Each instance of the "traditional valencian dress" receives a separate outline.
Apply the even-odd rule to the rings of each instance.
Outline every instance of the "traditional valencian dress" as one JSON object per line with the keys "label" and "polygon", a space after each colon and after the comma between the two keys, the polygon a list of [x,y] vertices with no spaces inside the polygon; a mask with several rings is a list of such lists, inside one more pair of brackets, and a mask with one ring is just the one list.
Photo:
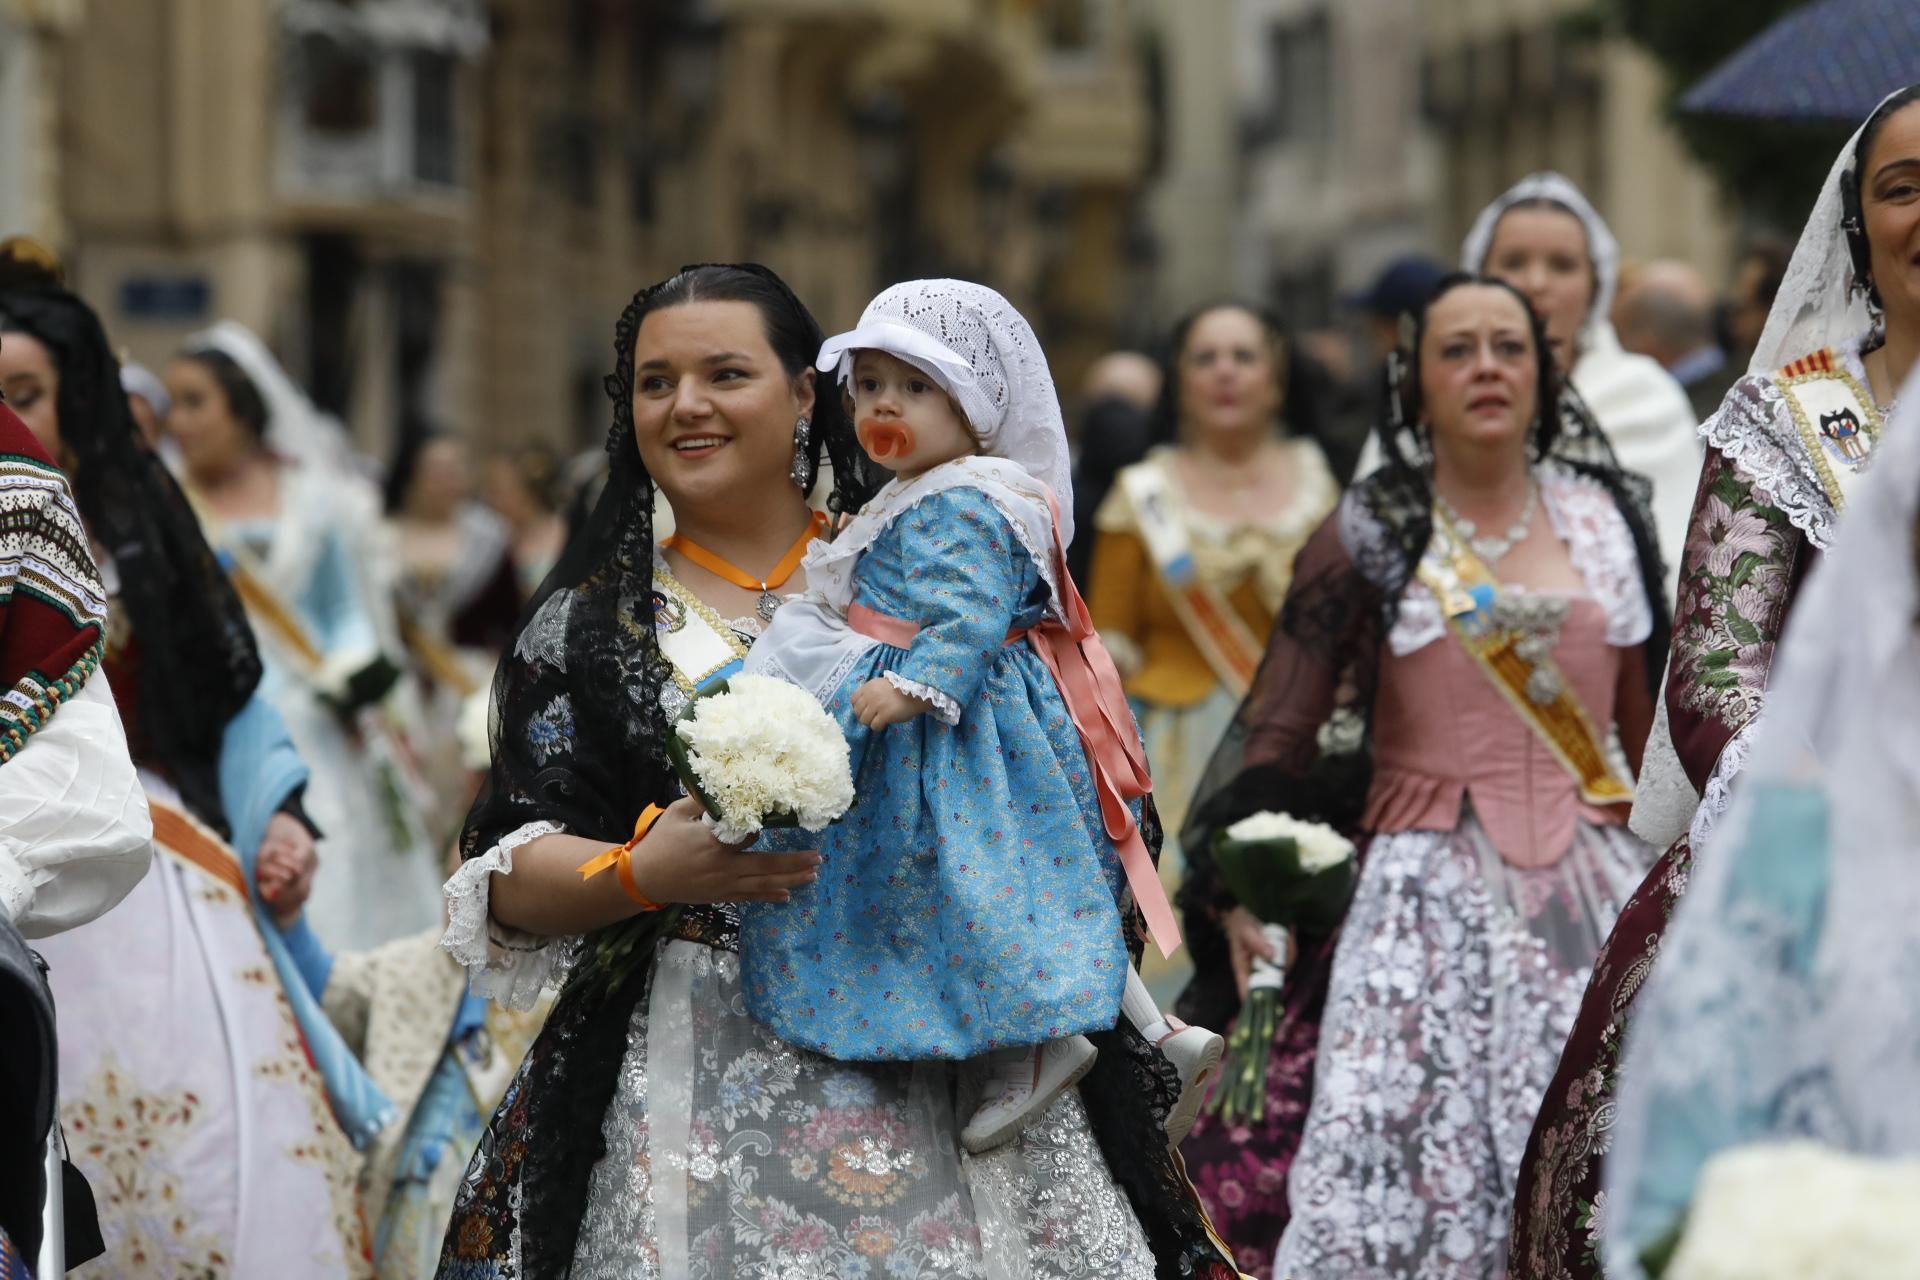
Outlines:
{"label": "traditional valencian dress", "polygon": [[[1530,1140],[1516,1201],[1509,1265],[1510,1273],[1549,1280],[1582,1280],[1602,1274],[1597,1248],[1608,1216],[1600,1166],[1612,1148],[1621,1055],[1632,1028],[1635,1003],[1656,963],[1668,919],[1693,876],[1693,862],[1732,803],[1763,710],[1777,643],[1809,567],[1831,548],[1851,491],[1870,462],[1890,407],[1875,404],[1862,358],[1879,341],[1846,230],[1844,187],[1853,184],[1859,131],[1835,160],[1792,258],[1749,368],[1700,430],[1708,451],[1686,543],[1668,683],[1634,803],[1634,828],[1667,851],[1631,899],[1595,965],[1594,977]],[[1844,446],[1832,428],[1843,419],[1859,425]]]}
{"label": "traditional valencian dress", "polygon": [[[684,908],[651,957],[649,993],[635,1008],[602,1132],[607,1154],[594,1167],[573,1256],[577,1280],[828,1273],[945,1277],[1030,1274],[1034,1266],[1064,1277],[1153,1277],[1156,1267],[1128,1197],[1109,1171],[1078,1091],[1069,1091],[1016,1141],[982,1158],[956,1154],[958,1127],[950,1063],[854,1064],[836,1062],[785,1042],[747,1013],[741,978],[739,915],[732,907]],[[566,1048],[557,1014],[506,1097],[470,1171],[449,1229],[441,1276],[516,1278],[530,1073]],[[451,880],[448,947],[473,966],[484,989],[525,1001],[578,963],[579,940],[538,940],[486,920],[488,876],[511,871],[514,850],[562,825],[536,820],[514,831]],[[661,693],[663,712],[676,716],[700,686],[736,670],[764,625],[757,617],[723,621],[654,560],[655,628],[672,672]],[[552,596],[516,643],[515,658],[556,677],[580,666],[566,648],[573,591]],[[579,749],[573,693],[557,680],[540,716],[519,728],[535,758],[559,765]]]}
{"label": "traditional valencian dress", "polygon": [[[1180,829],[1202,770],[1248,688],[1289,585],[1295,555],[1338,500],[1340,489],[1318,444],[1304,436],[1283,442],[1293,464],[1294,491],[1282,508],[1256,521],[1237,523],[1195,509],[1184,494],[1173,448],[1157,448],[1142,461],[1123,470],[1098,511],[1088,598],[1096,626],[1120,665],[1139,720],[1153,774],[1156,803],[1169,830]],[[1143,974],[1156,989],[1177,988],[1188,972],[1187,956],[1177,954],[1170,964],[1150,952],[1143,959]],[[1167,893],[1176,893],[1186,873],[1178,845],[1170,841],[1159,866]],[[1195,1024],[1219,1026],[1196,1011],[1181,1011]],[[1202,947],[1219,942],[1204,936],[1188,940]]]}
{"label": "traditional valencian dress", "polygon": [[1693,856],[1730,804],[1763,708],[1775,647],[1809,566],[1831,542],[1849,490],[1864,466],[1819,429],[1822,416],[1846,413],[1857,420],[1869,454],[1884,417],[1871,398],[1857,340],[1737,382],[1717,415],[1701,428],[1709,449],[1684,560],[1665,709],[1673,751],[1699,801],[1686,834],[1673,844],[1632,897],[1594,967],[1594,976],[1529,1144],[1513,1230],[1513,1273],[1551,1278],[1598,1276],[1601,1162],[1610,1146],[1621,1050],[1632,1027],[1634,1004],[1672,911],[1687,888]]}
{"label": "traditional valencian dress", "polygon": [[[449,882],[447,947],[475,972],[476,988],[519,1003],[564,977],[554,1009],[476,1150],[449,1226],[439,1274],[447,1280],[520,1280],[566,1273],[578,1280],[719,1280],[736,1276],[1051,1277],[1062,1280],[1224,1279],[1232,1273],[1166,1146],[1164,1125],[1178,1088],[1160,1055],[1126,1024],[1089,1036],[1099,1052],[1090,1072],[1013,1140],[978,1158],[960,1149],[962,1067],[949,1061],[839,1062],[795,1045],[749,1014],[742,979],[739,912],[727,906],[683,906],[641,914],[584,939],[528,937],[490,919],[490,887],[529,842],[554,831],[619,845],[648,804],[670,804],[678,789],[661,743],[698,688],[738,670],[767,624],[759,617],[724,620],[677,580],[653,540],[654,489],[632,440],[632,335],[653,295],[642,294],[621,322],[623,361],[607,386],[614,406],[608,485],[582,538],[569,550],[508,656],[496,686],[492,772],[462,840],[466,861]],[[829,404],[812,425],[834,465],[835,507],[852,512],[878,490],[845,419]],[[960,530],[978,540],[1014,536],[971,506]],[[764,267],[689,268],[756,276],[777,292],[785,289]],[[1002,573],[1033,572],[1003,547]],[[982,644],[998,655],[1005,625]]]}
{"label": "traditional valencian dress", "polygon": [[89,1274],[145,1280],[264,1275],[321,1280],[371,1276],[357,1193],[355,1147],[385,1123],[388,1108],[310,1000],[253,893],[254,858],[272,820],[283,814],[297,821],[306,773],[277,715],[256,693],[262,666],[240,607],[175,483],[139,437],[118,378],[117,362],[93,312],[75,296],[50,286],[7,292],[0,308],[57,354],[61,440],[74,457],[75,499],[97,553],[108,618],[103,659],[152,820],[153,867],[117,910],[42,943],[57,1008],[61,1121],[72,1161],[90,1182],[106,1249]]}
{"label": "traditional valencian dress", "polygon": [[333,945],[364,949],[431,925],[435,916],[433,889],[439,875],[421,819],[423,793],[411,784],[410,766],[377,709],[362,707],[348,719],[332,703],[344,675],[372,665],[384,652],[374,603],[366,594],[344,525],[345,514],[326,477],[307,463],[283,468],[281,513],[273,519],[222,521],[201,514],[210,541],[228,566],[261,643],[268,670],[261,690],[280,713],[314,775],[305,795],[308,809],[323,834],[327,875],[316,877],[308,912],[317,930]]}
{"label": "traditional valencian dress", "polygon": [[447,1222],[470,1155],[545,1016],[546,1002],[531,1012],[509,1009],[466,992],[465,971],[441,948],[438,928],[366,952],[331,954],[303,920],[286,933],[287,943],[306,985],[382,1093],[394,1102],[397,1116],[367,1147],[360,1185],[379,1280],[419,1280],[435,1273]]}
{"label": "traditional valencian dress", "polygon": [[426,823],[431,797],[393,716],[354,684],[399,659],[400,642],[378,539],[378,509],[368,510],[365,481],[348,473],[309,438],[324,433],[317,411],[254,336],[227,321],[190,340],[189,349],[213,349],[238,362],[268,405],[267,444],[286,462],[279,472],[279,509],[270,517],[225,522],[202,510],[201,523],[239,593],[267,664],[261,692],[279,712],[312,775],[304,801],[324,839],[321,850],[328,874],[316,877],[307,913],[328,945],[361,950],[429,927],[437,921],[440,863]]}
{"label": "traditional valencian dress", "polygon": [[[1645,507],[1590,425],[1568,413],[1582,431],[1534,470],[1542,504],[1583,585],[1575,595],[1552,595],[1504,586],[1446,521],[1430,513],[1426,481],[1399,463],[1357,484],[1300,555],[1285,617],[1247,702],[1221,747],[1184,835],[1197,860],[1186,893],[1190,913],[1224,914],[1233,904],[1206,854],[1212,832],[1266,808],[1331,823],[1356,836],[1362,870],[1345,923],[1333,937],[1302,936],[1269,1063],[1265,1119],[1236,1127],[1232,1145],[1206,1140],[1188,1163],[1243,1270],[1258,1276],[1485,1276],[1497,1271],[1520,1151],[1601,940],[1651,855],[1623,826],[1631,786],[1610,736],[1645,731],[1663,620],[1643,547],[1650,545]],[[1200,998],[1233,991],[1223,957],[1207,957],[1196,979]]]}
{"label": "traditional valencian dress", "polygon": [[[1608,1276],[1638,1277],[1643,1256],[1662,1247],[1684,1223],[1703,1165],[1733,1147],[1807,1140],[1858,1156],[1911,1160],[1920,1154],[1920,1016],[1908,995],[1920,980],[1920,877],[1915,864],[1920,718],[1920,550],[1914,536],[1920,509],[1920,396],[1910,384],[1869,474],[1850,492],[1850,513],[1794,609],[1772,668],[1767,700],[1732,806],[1698,847],[1687,892],[1663,935],[1661,956],[1636,1003],[1605,1174],[1606,1206],[1601,1226]],[[1754,1225],[1790,1234],[1799,1222]]]}
{"label": "traditional valencian dress", "polygon": [[[779,672],[789,639],[806,646],[817,632],[782,622],[851,616],[852,626],[831,629],[851,641],[825,703],[851,745],[857,801],[846,817],[814,839],[827,861],[820,884],[796,891],[792,903],[746,907],[742,970],[751,1012],[791,1042],[840,1059],[962,1058],[1114,1026],[1129,963],[1118,905],[1125,877],[1104,825],[1092,773],[1054,675],[1024,636],[1056,610],[1059,568],[1046,490],[1013,462],[970,456],[885,487],[833,544],[818,544],[808,563],[811,602],[781,613],[748,666]],[[877,677],[932,703],[928,714],[877,733],[861,727],[850,705],[854,690]]]}

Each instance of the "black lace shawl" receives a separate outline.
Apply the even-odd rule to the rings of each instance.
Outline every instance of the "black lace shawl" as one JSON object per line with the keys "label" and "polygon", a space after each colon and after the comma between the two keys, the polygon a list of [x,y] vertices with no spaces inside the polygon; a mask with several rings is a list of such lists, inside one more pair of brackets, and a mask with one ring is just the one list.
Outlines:
{"label": "black lace shawl", "polygon": [[[1201,1025],[1226,1026],[1240,1006],[1220,916],[1233,901],[1215,873],[1209,852],[1214,835],[1245,816],[1268,809],[1324,823],[1356,838],[1372,774],[1372,713],[1384,639],[1432,534],[1431,454],[1421,431],[1404,427],[1388,437],[1388,463],[1356,484],[1300,551],[1280,617],[1252,686],[1202,776],[1180,839],[1189,869],[1178,898],[1196,973],[1178,1002],[1180,1016]],[[1657,697],[1669,646],[1670,619],[1661,560],[1650,514],[1651,485],[1643,476],[1622,469],[1592,415],[1569,383],[1561,385],[1557,421],[1535,435],[1533,455],[1599,483],[1611,496],[1632,534],[1655,625],[1644,647],[1649,697]]]}
{"label": "black lace shawl", "polygon": [[74,294],[49,285],[0,288],[0,330],[29,333],[48,348],[58,368],[57,413],[75,495],[90,536],[105,549],[119,578],[119,605],[124,609],[146,673],[137,691],[141,763],[156,767],[172,781],[192,814],[223,835],[230,835],[218,785],[218,757],[227,726],[260,684],[262,666],[252,631],[237,595],[177,483],[139,435],[119,377],[119,364],[94,311]]}

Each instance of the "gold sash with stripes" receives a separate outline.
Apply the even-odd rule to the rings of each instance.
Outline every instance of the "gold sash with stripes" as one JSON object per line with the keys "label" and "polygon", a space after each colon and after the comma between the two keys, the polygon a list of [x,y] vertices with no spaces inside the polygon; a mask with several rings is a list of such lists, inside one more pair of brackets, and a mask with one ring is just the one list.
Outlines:
{"label": "gold sash with stripes", "polygon": [[1225,595],[1199,577],[1190,550],[1188,536],[1173,508],[1172,478],[1167,469],[1151,460],[1124,469],[1118,481],[1130,501],[1142,541],[1176,615],[1222,685],[1237,699],[1245,696],[1259,667],[1265,648]]}

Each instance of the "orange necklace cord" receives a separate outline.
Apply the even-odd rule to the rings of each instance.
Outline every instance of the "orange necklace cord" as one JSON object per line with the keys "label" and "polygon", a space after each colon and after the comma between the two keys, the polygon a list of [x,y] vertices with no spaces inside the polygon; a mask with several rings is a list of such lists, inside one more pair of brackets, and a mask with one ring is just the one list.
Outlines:
{"label": "orange necklace cord", "polygon": [[730,562],[678,533],[665,540],[661,546],[677,551],[694,564],[740,588],[768,592],[785,584],[799,566],[811,542],[822,535],[829,525],[826,513],[815,512],[806,529],[764,579],[757,578]]}

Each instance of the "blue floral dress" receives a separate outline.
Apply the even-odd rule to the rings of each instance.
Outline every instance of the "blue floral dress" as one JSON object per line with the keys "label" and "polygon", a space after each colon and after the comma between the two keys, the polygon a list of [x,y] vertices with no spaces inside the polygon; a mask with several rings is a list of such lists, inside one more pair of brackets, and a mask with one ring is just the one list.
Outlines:
{"label": "blue floral dress", "polygon": [[[820,880],[783,904],[750,905],[744,912],[741,975],[750,1013],[790,1042],[839,1060],[959,1059],[1113,1026],[1128,964],[1118,904],[1124,875],[1103,827],[1086,757],[1055,680],[1032,648],[1007,636],[1043,620],[1050,587],[1008,520],[981,489],[961,486],[939,490],[897,515],[866,550],[854,571],[854,604],[922,627],[909,649],[879,643],[865,653],[826,702],[850,742],[857,800],[843,819],[814,838],[825,860]],[[851,697],[866,680],[882,677],[935,703],[932,711],[874,734],[857,723]]]}

